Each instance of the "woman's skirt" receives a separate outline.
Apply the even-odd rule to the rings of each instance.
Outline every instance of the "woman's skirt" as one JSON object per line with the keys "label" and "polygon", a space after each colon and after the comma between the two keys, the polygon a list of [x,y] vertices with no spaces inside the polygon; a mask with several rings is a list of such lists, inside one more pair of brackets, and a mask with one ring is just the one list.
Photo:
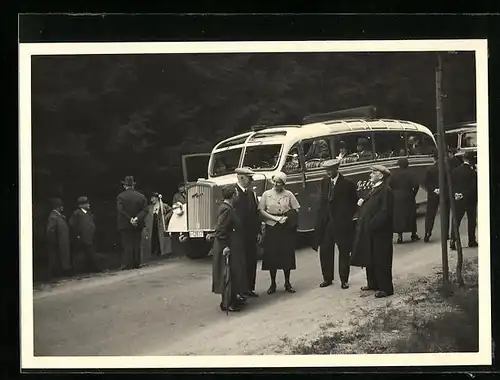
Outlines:
{"label": "woman's skirt", "polygon": [[296,235],[296,231],[291,229],[287,225],[277,224],[273,226],[266,225],[265,235],[263,243],[263,251],[262,270],[292,270],[296,269],[295,247]]}

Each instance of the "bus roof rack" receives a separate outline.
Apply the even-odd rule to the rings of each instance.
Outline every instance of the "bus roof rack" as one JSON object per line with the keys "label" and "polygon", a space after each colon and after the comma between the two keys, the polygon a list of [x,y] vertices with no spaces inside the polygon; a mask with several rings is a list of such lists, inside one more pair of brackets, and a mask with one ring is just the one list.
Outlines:
{"label": "bus roof rack", "polygon": [[303,124],[310,124],[322,122],[327,121],[349,119],[374,119],[376,112],[376,106],[366,106],[348,109],[325,113],[322,113],[309,115],[303,118]]}
{"label": "bus roof rack", "polygon": [[251,127],[251,131],[256,132],[267,129],[280,128],[296,128],[301,127],[301,125],[297,125],[293,124],[294,125],[285,124],[287,125],[255,125]]}

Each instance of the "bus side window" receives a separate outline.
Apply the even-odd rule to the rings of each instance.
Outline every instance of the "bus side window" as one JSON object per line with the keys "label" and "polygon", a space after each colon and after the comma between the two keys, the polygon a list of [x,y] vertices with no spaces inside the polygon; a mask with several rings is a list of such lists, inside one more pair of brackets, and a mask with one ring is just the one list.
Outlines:
{"label": "bus side window", "polygon": [[293,146],[289,151],[286,157],[285,164],[284,162],[283,170],[285,174],[292,174],[296,173],[301,172],[302,168],[301,166],[299,153],[298,146]]}
{"label": "bus side window", "polygon": [[305,165],[306,169],[315,169],[320,167],[322,161],[327,160],[332,158],[331,150],[329,140],[326,136],[312,140],[306,141],[303,143],[303,147],[305,156]]}
{"label": "bus side window", "polygon": [[404,132],[390,131],[374,132],[376,159],[380,160],[385,159],[396,157],[402,157],[407,155],[405,141],[405,137]]}
{"label": "bus side window", "polygon": [[432,138],[426,134],[422,132],[413,132],[408,134],[408,156],[421,155],[432,155],[436,147],[434,142]]}
{"label": "bus side window", "polygon": [[349,134],[336,135],[334,143],[335,148],[334,157],[340,160],[341,164],[342,165],[365,161],[369,161],[374,159],[374,154],[372,151],[371,135],[367,133],[351,133]]}

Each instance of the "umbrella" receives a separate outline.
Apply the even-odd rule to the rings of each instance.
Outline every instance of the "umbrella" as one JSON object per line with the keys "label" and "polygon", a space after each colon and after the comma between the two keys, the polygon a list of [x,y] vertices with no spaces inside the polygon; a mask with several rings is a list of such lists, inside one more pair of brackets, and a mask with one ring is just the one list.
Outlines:
{"label": "umbrella", "polygon": [[223,298],[225,305],[226,315],[228,315],[229,311],[228,311],[230,300],[231,293],[230,288],[231,275],[230,272],[230,251],[229,247],[225,247],[223,251],[225,265],[224,270],[224,281],[223,294]]}

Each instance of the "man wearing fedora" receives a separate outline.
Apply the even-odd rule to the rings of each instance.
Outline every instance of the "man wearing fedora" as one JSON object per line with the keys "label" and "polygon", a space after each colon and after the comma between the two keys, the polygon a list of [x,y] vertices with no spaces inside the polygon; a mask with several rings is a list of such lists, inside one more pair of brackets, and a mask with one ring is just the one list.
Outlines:
{"label": "man wearing fedora", "polygon": [[148,211],[148,206],[146,197],[141,193],[135,190],[135,182],[133,176],[127,176],[122,183],[125,190],[120,193],[117,197],[117,222],[118,230],[120,234],[123,252],[123,256],[122,268],[129,269],[139,268],[141,263],[141,244],[142,230],[144,227],[144,220]]}
{"label": "man wearing fedora", "polygon": [[358,200],[359,211],[351,260],[351,265],[366,268],[367,286],[361,287],[362,291],[375,291],[375,297],[379,298],[390,296],[394,293],[392,278],[393,244],[393,216],[394,198],[391,188],[385,183],[391,172],[383,165],[373,165],[370,177],[372,188],[367,196]]}
{"label": "man wearing fedora", "polygon": [[353,217],[357,210],[357,194],[356,185],[347,179],[338,172],[340,160],[332,159],[323,162],[322,167],[326,168],[328,175],[322,179],[320,201],[315,228],[315,236],[313,248],[316,252],[320,248],[320,259],[323,281],[319,286],[323,288],[331,285],[334,279],[334,253],[336,244],[339,252],[339,272],[342,289],[347,289],[350,270],[350,256],[354,231]]}
{"label": "man wearing fedora", "polygon": [[244,295],[250,297],[259,297],[255,290],[257,263],[257,245],[261,238],[262,226],[258,209],[258,203],[256,195],[250,186],[253,178],[254,172],[249,168],[244,167],[235,169],[237,175],[236,194],[233,204],[236,213],[245,227],[244,234],[245,263],[248,289]]}
{"label": "man wearing fedora", "polygon": [[69,224],[71,229],[74,245],[74,254],[83,252],[85,257],[87,271],[91,272],[98,271],[95,256],[94,246],[95,226],[94,217],[90,210],[90,202],[86,196],[82,196],[77,199],[78,208],[74,211],[69,220]]}

